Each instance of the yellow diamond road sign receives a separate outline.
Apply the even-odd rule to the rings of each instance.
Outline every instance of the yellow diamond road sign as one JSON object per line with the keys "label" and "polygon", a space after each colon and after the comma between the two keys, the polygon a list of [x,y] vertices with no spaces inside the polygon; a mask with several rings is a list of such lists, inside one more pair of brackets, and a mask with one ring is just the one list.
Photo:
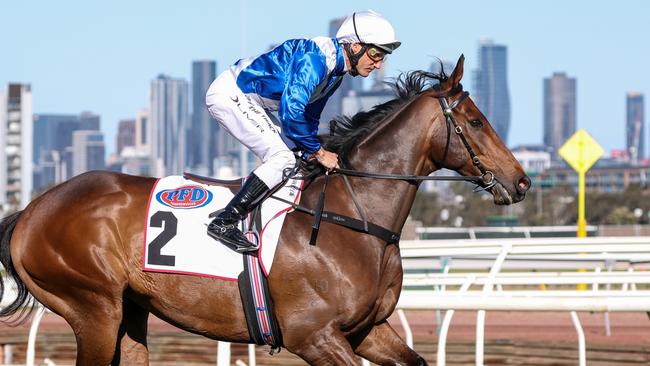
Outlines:
{"label": "yellow diamond road sign", "polygon": [[571,138],[570,137],[558,151],[559,155],[565,159],[577,172],[584,173],[603,155],[604,151],[602,147],[583,129],[579,129]]}

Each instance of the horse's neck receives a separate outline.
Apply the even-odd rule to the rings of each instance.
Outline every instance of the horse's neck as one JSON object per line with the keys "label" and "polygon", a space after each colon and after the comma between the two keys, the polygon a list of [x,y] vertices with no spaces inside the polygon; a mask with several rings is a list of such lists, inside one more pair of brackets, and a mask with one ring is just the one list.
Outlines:
{"label": "horse's neck", "polygon": [[[393,115],[383,124],[360,143],[357,150],[351,155],[350,161],[353,169],[361,171],[405,175],[427,175],[433,170],[427,155],[428,136],[432,135],[431,124],[420,120],[424,114],[416,112],[418,107],[423,108],[422,104],[416,100]],[[367,178],[360,178],[355,181],[355,186],[359,192],[359,200],[376,223],[396,231],[401,231],[415,199],[417,186],[404,181],[386,180]]]}

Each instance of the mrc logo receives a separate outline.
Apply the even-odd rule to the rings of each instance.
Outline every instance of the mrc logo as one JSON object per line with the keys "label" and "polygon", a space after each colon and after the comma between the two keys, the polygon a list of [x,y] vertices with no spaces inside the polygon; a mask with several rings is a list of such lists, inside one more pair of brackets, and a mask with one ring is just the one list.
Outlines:
{"label": "mrc logo", "polygon": [[174,208],[185,209],[189,209],[202,207],[208,204],[212,200],[213,194],[209,191],[200,186],[194,185],[189,185],[182,187],[160,191],[156,196],[156,200],[163,205]]}

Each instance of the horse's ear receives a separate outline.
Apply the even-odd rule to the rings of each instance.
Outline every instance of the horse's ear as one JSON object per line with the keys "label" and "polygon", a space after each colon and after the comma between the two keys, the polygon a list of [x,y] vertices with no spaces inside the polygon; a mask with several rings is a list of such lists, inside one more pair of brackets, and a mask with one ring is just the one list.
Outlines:
{"label": "horse's ear", "polygon": [[461,54],[454,69],[449,78],[449,82],[450,82],[452,87],[456,87],[460,82],[463,76],[464,59],[464,54]]}

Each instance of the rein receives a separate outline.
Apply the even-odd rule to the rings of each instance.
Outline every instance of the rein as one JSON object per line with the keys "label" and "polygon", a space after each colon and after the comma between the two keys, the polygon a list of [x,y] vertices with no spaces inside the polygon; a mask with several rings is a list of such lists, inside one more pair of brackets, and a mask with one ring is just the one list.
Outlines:
{"label": "rein", "polygon": [[[351,169],[337,168],[331,172],[326,172],[322,191],[319,196],[316,210],[311,210],[284,199],[271,197],[291,205],[295,210],[315,216],[309,244],[315,246],[319,230],[321,219],[339,225],[358,231],[373,235],[385,241],[389,244],[398,244],[400,235],[367,221],[367,217],[359,204],[355,194],[348,180],[348,176],[377,179],[398,180],[417,185],[423,181],[466,181],[474,183],[486,190],[495,186],[498,182],[494,174],[485,167],[469,143],[462,130],[453,116],[453,111],[469,96],[469,92],[463,91],[460,97],[450,104],[447,99],[449,92],[442,93],[437,89],[438,93],[434,97],[438,99],[444,115],[447,128],[447,139],[442,161],[434,163],[440,167],[446,160],[448,154],[451,138],[451,126],[460,139],[468,153],[473,164],[482,174],[478,176],[431,176],[403,175],[382,173],[364,172]],[[330,175],[341,175],[350,194],[357,210],[362,219],[360,220],[346,216],[324,211],[324,204],[325,194]],[[459,84],[461,92],[463,87]]]}
{"label": "rein", "polygon": [[479,158],[470,145],[461,128],[453,117],[453,111],[469,96],[469,92],[463,91],[460,97],[450,105],[447,100],[448,93],[440,93],[433,96],[438,99],[442,108],[447,127],[447,139],[442,161],[434,163],[440,167],[445,162],[447,157],[451,139],[451,127],[453,124],[455,133],[458,135],[469,154],[473,164],[481,171],[481,176],[427,176],[405,175],[366,172],[349,169],[337,168],[333,171],[333,174],[347,176],[362,177],[378,179],[399,180],[406,181],[412,184],[418,184],[423,181],[465,181],[477,184],[486,190],[492,188],[497,182],[493,173],[485,168]]}
{"label": "rein", "polygon": [[406,181],[410,183],[418,183],[422,181],[468,181],[479,185],[483,183],[482,176],[429,176],[407,175],[376,173],[366,172],[349,169],[338,168],[334,170],[333,174],[347,176],[360,177],[364,177],[378,179],[397,180]]}

